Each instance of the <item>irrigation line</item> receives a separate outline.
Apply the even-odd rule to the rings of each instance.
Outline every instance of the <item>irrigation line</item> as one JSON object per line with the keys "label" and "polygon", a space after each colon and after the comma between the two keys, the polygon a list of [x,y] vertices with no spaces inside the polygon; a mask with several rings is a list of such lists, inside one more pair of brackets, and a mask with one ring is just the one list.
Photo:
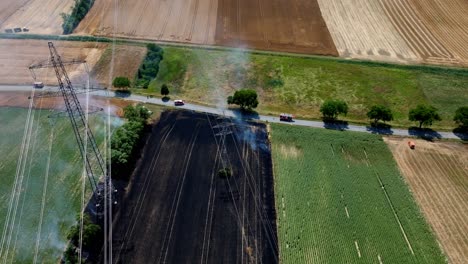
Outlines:
{"label": "irrigation line", "polygon": [[48,151],[49,153],[46,165],[46,170],[45,179],[41,203],[41,209],[38,227],[38,230],[36,238],[35,251],[33,263],[36,264],[39,250],[40,242],[40,237],[42,230],[43,217],[44,213],[46,195],[47,193],[47,189],[49,174],[50,165],[52,149],[54,134],[55,126],[53,126],[52,129],[51,133],[49,137],[49,147]]}
{"label": "irrigation line", "polygon": [[[237,153],[241,161],[241,164],[243,168],[246,179],[251,179],[252,183],[248,180],[247,181],[250,190],[253,195],[254,199],[254,205],[255,209],[259,215],[264,228],[266,227],[265,232],[266,230],[268,235],[268,230],[274,234],[273,229],[270,223],[267,221],[266,225],[264,217],[266,213],[259,209],[259,207],[257,199],[255,195],[257,193],[253,190],[256,190],[255,186],[256,188],[255,180],[253,177],[252,172],[249,166],[246,166],[245,161],[246,160],[243,160],[239,151],[239,148],[237,144],[236,138],[231,134]],[[271,238],[267,235],[270,245],[273,246],[271,242]],[[273,244],[277,247],[277,244],[275,239]],[[275,258],[277,262],[278,260],[275,254]],[[237,182],[235,181],[235,182],[237,186]],[[251,186],[254,185],[254,187]]]}
{"label": "irrigation line", "polygon": [[[169,249],[169,247],[171,240],[173,230],[177,215],[178,208],[182,192],[188,169],[190,164],[191,158],[195,144],[196,140],[198,137],[199,130],[199,126],[197,126],[193,135],[193,137],[191,140],[191,147],[189,144],[189,150],[190,150],[186,155],[186,156],[184,164],[186,165],[182,180],[177,198],[177,200],[172,222],[172,223],[166,248],[164,255],[164,258],[163,263],[166,263],[166,260]],[[172,207],[171,210],[172,212]]]}
{"label": "irrigation line", "polygon": [[[406,242],[413,256],[415,255],[413,249],[409,240],[403,227],[396,211],[383,184],[379,175],[376,171],[373,166],[373,171],[375,175],[379,182],[380,186],[382,189],[384,193],[388,203],[398,224]],[[370,165],[371,165],[373,164],[371,164],[369,159],[367,159]],[[364,151],[364,152],[367,158],[367,154],[365,150]]]}
{"label": "irrigation line", "polygon": [[[14,190],[11,197],[11,203],[9,207],[8,220],[5,227],[9,228],[8,229],[7,233],[8,238],[6,244],[6,250],[3,256],[4,258],[3,263],[7,263],[8,257],[12,235],[15,221],[16,221],[16,217],[19,200],[21,194],[21,190],[24,177],[24,174],[26,163],[27,158],[29,154],[29,150],[32,130],[34,119],[34,114],[32,111],[33,101],[31,98],[30,102],[27,121],[27,128],[25,132],[23,140],[25,140],[24,152],[20,154],[21,159],[18,163],[17,172],[18,172],[15,178]],[[2,237],[2,253],[3,251],[3,243],[4,241]],[[11,217],[11,210],[13,210],[13,214]],[[32,95],[34,94],[34,90],[32,90]],[[31,119],[31,115],[33,116]]]}
{"label": "irrigation line", "polygon": [[[231,198],[232,198],[236,213],[239,223],[239,225],[241,225],[240,214],[232,192],[233,188],[231,186],[229,182],[229,179],[227,179],[227,181],[230,193],[231,193]],[[222,144],[225,149],[225,141],[226,135],[223,135],[221,140],[222,142],[221,144],[216,138],[216,133],[214,133],[214,130],[212,125],[208,118],[209,123],[215,139],[215,141],[218,146]],[[248,244],[248,241],[244,234],[241,234],[242,239],[246,241],[246,244]],[[231,166],[230,161],[228,158],[229,165],[232,169],[232,164]],[[236,184],[238,190],[239,190],[239,186],[238,188],[237,183],[234,179],[234,181]],[[222,157],[220,153],[221,161],[223,163]],[[234,137],[233,140],[235,140]],[[223,165],[225,168],[224,164]]]}
{"label": "irrigation line", "polygon": [[[25,188],[23,192],[24,192],[20,213],[19,221],[18,221],[16,233],[14,242],[13,246],[12,263],[13,261],[14,255],[16,251],[16,247],[18,238],[18,235],[20,230],[22,218],[24,210],[24,206],[26,198],[26,194],[28,193],[29,181],[32,167],[33,159],[36,147],[37,137],[40,125],[40,119],[42,115],[42,111],[39,111],[39,112],[36,123],[37,123],[33,136],[31,156],[26,158],[29,158],[28,173],[26,179]],[[39,108],[43,107],[42,106],[43,99],[41,97],[40,99]],[[25,160],[25,163],[27,163],[27,160]],[[33,117],[34,119],[34,114]]]}
{"label": "irrigation line", "polygon": [[[9,201],[7,216],[4,225],[1,242],[0,249],[0,257],[3,256],[4,243],[6,238],[6,234],[9,226],[9,224],[14,197],[17,188],[19,172],[20,172],[21,164],[23,160],[23,157],[26,145],[27,133],[30,123],[30,119],[32,106],[32,102],[30,102],[27,118],[26,119],[24,133],[21,146],[20,153],[20,154],[17,161],[17,166],[15,176],[15,180],[11,190],[11,193]],[[34,90],[32,90],[32,93],[34,93]]]}
{"label": "irrigation line", "polygon": [[[245,176],[253,182],[246,181],[249,183],[249,189],[250,187],[252,193],[255,194],[254,190],[255,190],[256,183],[254,178],[250,167],[245,164],[245,160],[241,159],[241,164],[243,168]],[[254,196],[254,203],[256,210],[259,214],[261,216],[260,219],[262,222],[263,226],[268,228],[271,233],[269,234],[274,234],[272,224],[268,221],[267,220],[265,225],[265,213],[264,211],[260,209],[260,207],[258,203],[261,203],[261,201],[257,201],[257,199],[255,195]],[[238,156],[241,157],[238,146],[236,140],[232,134],[231,134]],[[269,242],[272,247],[274,243],[275,248],[278,249],[277,241],[273,240],[273,244],[271,243],[272,239],[271,238],[267,233],[268,240]],[[275,259],[278,263],[278,260],[275,254]],[[254,187],[251,186],[254,185]],[[267,228],[266,231],[268,231]]]}
{"label": "irrigation line", "polygon": [[[212,221],[212,218],[214,210],[216,193],[216,186],[215,186],[213,191],[213,186],[216,172],[215,170],[218,163],[218,160],[219,146],[217,146],[217,155],[216,155],[212,170],[212,174],[210,186],[210,190],[209,194],[207,215],[205,219],[205,224],[203,242],[201,259],[200,263],[203,263],[204,256],[205,250],[205,243],[207,239],[207,235],[208,225],[211,225]],[[207,255],[208,257],[209,249],[209,245],[210,239],[208,234],[208,237]],[[208,219],[210,219],[210,223],[208,223]],[[210,218],[210,214],[211,212],[211,216]],[[213,208],[213,210],[210,209]]]}

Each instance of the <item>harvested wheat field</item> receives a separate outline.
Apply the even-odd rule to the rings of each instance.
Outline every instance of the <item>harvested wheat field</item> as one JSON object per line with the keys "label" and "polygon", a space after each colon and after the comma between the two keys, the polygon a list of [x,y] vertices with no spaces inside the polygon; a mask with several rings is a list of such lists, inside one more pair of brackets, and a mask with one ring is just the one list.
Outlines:
{"label": "harvested wheat field", "polygon": [[333,1],[325,0],[318,0],[323,15],[340,56],[347,58],[367,59],[376,60],[406,62],[411,61],[418,62],[419,58],[407,44],[387,17],[383,8],[378,0],[337,0]]}
{"label": "harvested wheat field", "polygon": [[[0,2],[0,26],[13,14],[20,8],[28,2],[30,0],[3,0],[1,1]],[[3,30],[3,25],[2,28]]]}
{"label": "harvested wheat field", "polygon": [[418,16],[421,20],[430,30],[435,37],[449,50],[452,57],[460,61],[463,65],[468,65],[468,1],[464,0],[413,0],[408,2],[410,2],[412,7],[418,12]]}
{"label": "harvested wheat field", "polygon": [[104,36],[111,36],[114,32],[116,36],[157,40],[206,44],[213,44],[216,21],[217,8],[218,0],[176,0],[172,1],[160,0],[123,0],[118,2],[110,0],[103,0],[101,1],[96,1],[91,10],[75,31],[75,33],[82,34],[80,33]]}
{"label": "harvested wheat field", "polygon": [[[61,27],[63,20],[60,14],[70,12],[74,2],[73,0],[34,0],[26,1],[22,0],[18,1],[11,1],[7,0],[6,2],[16,2],[7,7],[8,12],[4,13],[11,13],[5,20],[1,19],[2,15],[0,15],[1,30],[9,29],[17,27],[26,27],[29,29],[29,33],[38,34],[61,34],[63,31]],[[4,5],[0,4],[0,8]]]}
{"label": "harvested wheat field", "polygon": [[387,61],[393,61],[403,63],[421,63],[463,66],[468,65],[468,50],[466,44],[468,40],[468,19],[466,15],[468,11],[468,3],[463,0],[411,0],[407,1],[401,0],[338,0],[334,1],[318,0],[323,15],[341,57]]}
{"label": "harvested wheat field", "polygon": [[327,55],[338,55],[335,46],[321,14],[319,6],[316,0],[275,0],[271,1],[263,0],[254,1],[248,0],[230,1],[232,0],[219,0],[216,39],[216,44],[271,50],[308,53]]}
{"label": "harvested wheat field", "polygon": [[[43,40],[14,40],[0,39],[0,84],[29,84],[33,82],[31,74],[28,68],[31,64],[46,61],[49,57],[49,51],[47,41]],[[107,44],[87,42],[75,42],[55,41],[54,44],[58,51],[64,61],[74,59],[86,60],[89,67],[92,68],[96,63],[107,46]],[[47,84],[57,84],[56,77],[53,69],[41,69],[36,71],[38,80]],[[69,78],[79,81],[85,74],[84,66],[75,66],[73,67],[68,67]]]}
{"label": "harvested wheat field", "polygon": [[468,257],[468,146],[459,143],[437,142],[410,139],[416,143],[416,148],[412,151],[407,144],[408,139],[390,137],[385,139],[397,162],[399,167],[425,216],[435,232],[438,239],[448,257],[450,263],[466,263]]}

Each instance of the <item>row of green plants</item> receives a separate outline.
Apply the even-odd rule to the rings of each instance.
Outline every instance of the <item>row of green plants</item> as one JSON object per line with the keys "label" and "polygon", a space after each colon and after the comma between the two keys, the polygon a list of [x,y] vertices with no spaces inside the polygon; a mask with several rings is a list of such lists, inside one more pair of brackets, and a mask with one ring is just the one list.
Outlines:
{"label": "row of green plants", "polygon": [[151,116],[152,112],[147,109],[144,105],[140,104],[135,106],[129,105],[124,108],[124,117],[128,121],[120,127],[116,129],[111,138],[111,149],[112,177],[118,179],[128,180],[128,179],[134,166],[129,166],[136,158],[137,147],[140,143],[146,127],[148,118]]}
{"label": "row of green plants", "polygon": [[[335,131],[272,124],[272,155],[275,166],[275,191],[280,255],[282,263],[377,263],[379,254],[383,261],[391,263],[444,263],[444,258],[434,237],[419,211],[393,160],[391,153],[379,136],[356,133],[343,133]],[[413,248],[417,248],[414,257],[410,252],[395,217],[376,175],[380,177]],[[362,257],[359,257],[355,245],[356,240]],[[345,208],[350,212],[348,219]]]}
{"label": "row of green plants", "polygon": [[94,0],[75,0],[75,3],[70,14],[62,13],[61,14],[61,15],[63,19],[62,30],[63,28],[63,34],[71,34],[76,27],[77,27],[80,22],[86,15],[93,5],[94,4]]}

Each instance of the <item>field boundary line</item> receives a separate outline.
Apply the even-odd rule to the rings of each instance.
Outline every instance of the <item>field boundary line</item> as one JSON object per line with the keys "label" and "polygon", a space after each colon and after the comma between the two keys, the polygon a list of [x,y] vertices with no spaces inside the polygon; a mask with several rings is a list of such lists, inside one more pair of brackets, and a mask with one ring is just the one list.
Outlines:
{"label": "field boundary line", "polygon": [[[382,189],[395,217],[406,242],[413,256],[414,255],[415,255],[414,251],[403,227],[397,213],[396,212],[387,192],[382,182],[380,177],[377,172],[373,169],[373,171],[379,182],[380,186]],[[367,159],[370,165],[372,165],[369,160],[370,159]],[[364,151],[364,152],[367,157],[367,154],[365,150]]]}

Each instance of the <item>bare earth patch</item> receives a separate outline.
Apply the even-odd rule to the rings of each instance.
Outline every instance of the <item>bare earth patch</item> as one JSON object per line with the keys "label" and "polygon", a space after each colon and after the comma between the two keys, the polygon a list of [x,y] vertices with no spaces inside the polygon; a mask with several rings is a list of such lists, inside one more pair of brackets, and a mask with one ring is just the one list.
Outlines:
{"label": "bare earth patch", "polygon": [[449,259],[449,263],[466,263],[468,256],[468,146],[459,143],[439,142],[431,142],[411,139],[417,145],[413,151],[407,146],[408,139],[386,137],[385,141],[391,150],[398,165],[427,220],[430,224]]}

